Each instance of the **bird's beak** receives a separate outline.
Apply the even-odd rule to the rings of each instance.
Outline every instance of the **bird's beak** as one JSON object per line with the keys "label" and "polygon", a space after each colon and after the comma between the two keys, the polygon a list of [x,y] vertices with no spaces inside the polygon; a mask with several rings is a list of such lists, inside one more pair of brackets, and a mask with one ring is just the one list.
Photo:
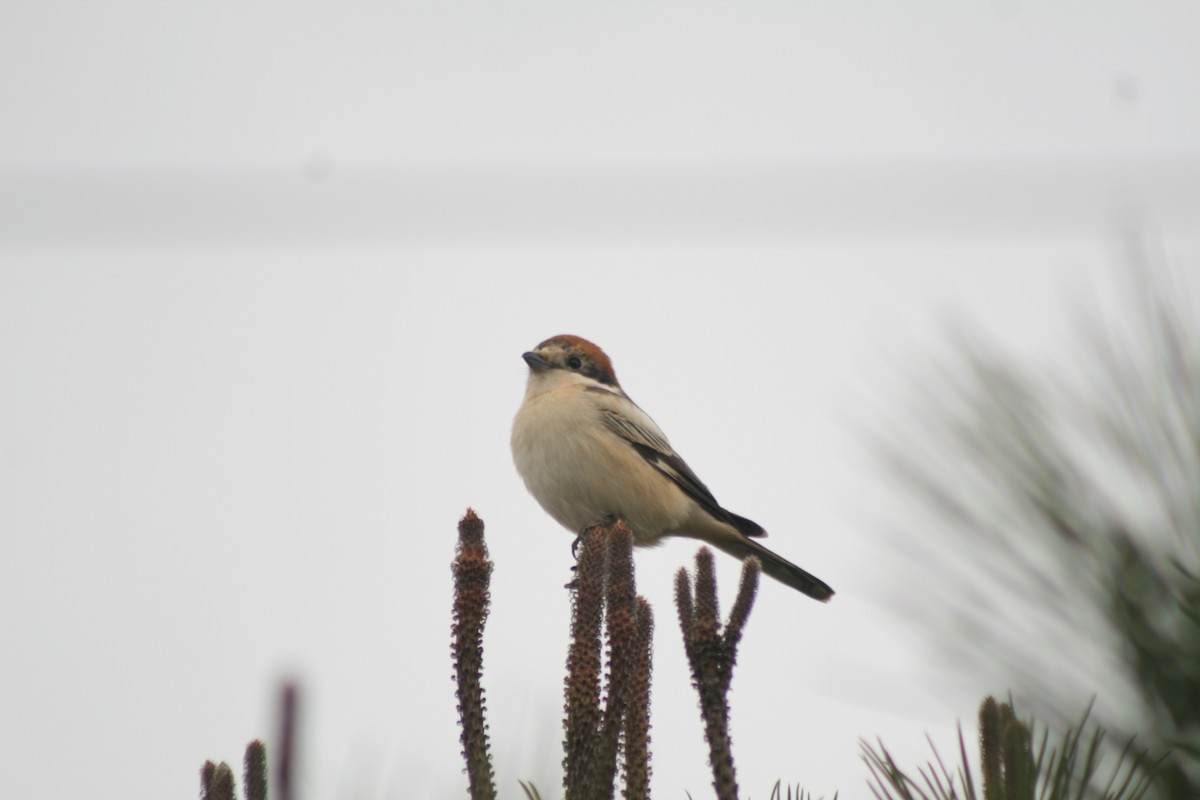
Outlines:
{"label": "bird's beak", "polygon": [[537,353],[530,351],[523,353],[522,357],[531,369],[536,372],[552,369],[554,365]]}

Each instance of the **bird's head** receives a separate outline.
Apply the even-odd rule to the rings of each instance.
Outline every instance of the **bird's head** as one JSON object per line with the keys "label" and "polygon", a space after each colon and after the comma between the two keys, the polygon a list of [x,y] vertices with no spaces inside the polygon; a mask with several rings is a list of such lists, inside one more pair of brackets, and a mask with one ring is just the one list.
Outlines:
{"label": "bird's head", "polygon": [[522,357],[529,366],[531,385],[535,382],[551,385],[565,383],[580,383],[597,385],[610,390],[620,390],[610,359],[596,344],[577,336],[565,334],[552,337],[539,344],[534,350],[524,353]]}

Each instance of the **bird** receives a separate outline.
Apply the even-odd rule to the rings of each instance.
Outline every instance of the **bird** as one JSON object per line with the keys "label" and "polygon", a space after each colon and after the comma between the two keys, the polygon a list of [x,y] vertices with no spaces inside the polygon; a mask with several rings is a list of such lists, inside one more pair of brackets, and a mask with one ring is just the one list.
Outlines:
{"label": "bird", "polygon": [[759,524],[725,509],[672,446],[660,428],[622,389],[607,353],[593,343],[574,334],[552,336],[521,355],[529,369],[525,395],[512,423],[511,446],[514,463],[529,492],[551,517],[577,535],[590,526],[623,518],[631,528],[635,546],[653,546],[669,536],[699,539],[739,559],[757,556],[766,575],[821,602],[828,601],[835,592],[824,582],[756,541],[767,533]]}

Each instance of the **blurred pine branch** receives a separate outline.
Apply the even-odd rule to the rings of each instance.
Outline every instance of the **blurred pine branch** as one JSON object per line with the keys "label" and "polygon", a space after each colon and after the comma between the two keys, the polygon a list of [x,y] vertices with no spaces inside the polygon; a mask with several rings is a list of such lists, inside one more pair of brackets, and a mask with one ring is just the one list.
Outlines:
{"label": "blurred pine branch", "polygon": [[1010,703],[1000,703],[988,696],[981,706],[979,723],[982,784],[977,788],[961,727],[959,733],[960,763],[952,772],[934,748],[934,760],[912,773],[900,767],[883,743],[861,742],[862,756],[871,775],[870,788],[877,800],[1078,800],[1139,800],[1149,793],[1157,766],[1149,762],[1144,752],[1134,748],[1132,740],[1119,752],[1107,782],[1100,784],[1103,732],[1095,726],[1088,735],[1088,713],[1055,743],[1046,728],[1038,735],[1034,724],[1019,721]]}
{"label": "blurred pine branch", "polygon": [[[922,386],[916,424],[897,424],[886,455],[904,484],[914,490],[939,521],[940,540],[921,533],[929,549],[909,555],[918,575],[905,581],[929,586],[928,606],[912,616],[943,640],[953,638],[959,656],[975,667],[1002,665],[1005,679],[1042,714],[1062,722],[1077,714],[1078,690],[1096,691],[1106,704],[1095,712],[1104,726],[1123,740],[1134,735],[1164,761],[1149,796],[1185,800],[1200,796],[1200,487],[1200,315],[1181,275],[1172,275],[1142,252],[1128,273],[1123,316],[1089,323],[1075,359],[1038,366],[1012,356],[980,336],[961,338],[956,358]],[[956,631],[970,631],[969,648],[962,646]]]}

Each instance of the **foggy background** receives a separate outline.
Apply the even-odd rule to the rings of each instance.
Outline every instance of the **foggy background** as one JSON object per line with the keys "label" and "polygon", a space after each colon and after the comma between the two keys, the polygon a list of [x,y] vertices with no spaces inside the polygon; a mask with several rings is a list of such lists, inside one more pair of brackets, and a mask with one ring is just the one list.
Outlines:
{"label": "foggy background", "polygon": [[[1146,237],[1186,275],[1200,262],[1199,7],[1192,3],[769,4],[437,4],[7,3],[0,10],[0,775],[14,796],[194,797],[204,759],[238,761],[247,740],[273,737],[277,682],[300,682],[303,798],[463,796],[449,650],[450,570],[456,522],[469,504],[484,518],[495,569],[483,675],[500,793],[515,797],[519,777],[557,794],[571,540],[526,494],[508,456],[508,429],[525,387],[521,353],[554,333],[583,334],[608,350],[622,383],[725,505],[767,527],[770,545],[839,591],[826,607],[765,581],[734,671],[732,737],[743,794],[764,797],[778,777],[824,795],[865,796],[857,738],[880,736],[903,763],[925,758],[924,732],[953,753],[956,720],[970,721],[983,694],[1007,691],[990,676],[949,670],[897,612],[896,596],[919,591],[892,557],[906,529],[866,440],[905,396],[905,375],[944,347],[950,322],[969,321],[1031,357],[1059,354],[1074,308],[1118,305],[1125,238]],[[656,612],[652,745],[655,794],[704,796],[712,778],[671,602],[671,577],[696,547],[678,541],[637,555],[639,588]],[[718,559],[723,598],[732,598],[737,565]]]}

